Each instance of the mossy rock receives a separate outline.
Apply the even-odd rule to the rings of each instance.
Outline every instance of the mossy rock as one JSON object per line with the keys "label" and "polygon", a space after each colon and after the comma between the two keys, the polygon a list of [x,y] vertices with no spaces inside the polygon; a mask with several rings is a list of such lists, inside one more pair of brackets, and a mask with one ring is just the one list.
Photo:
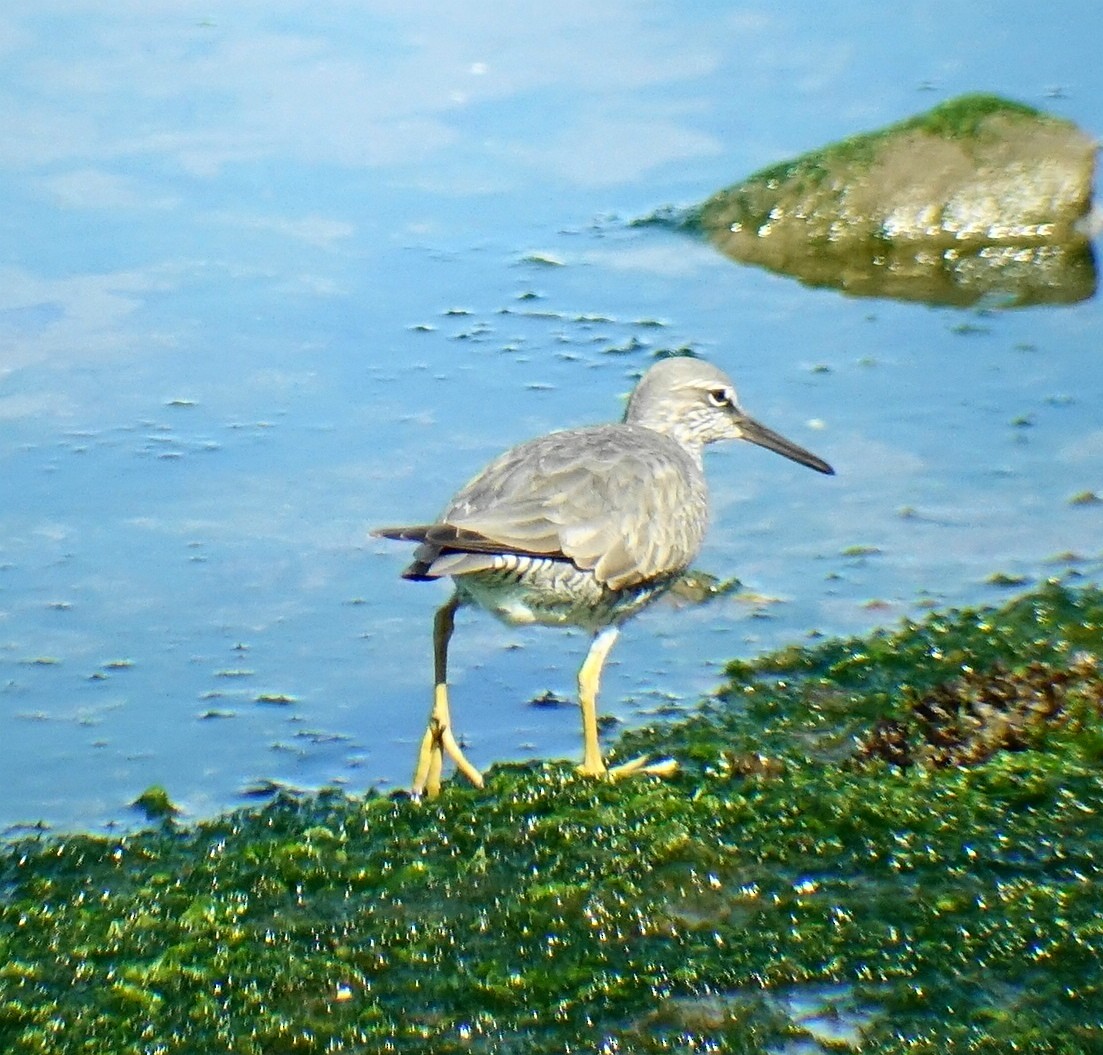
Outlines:
{"label": "mossy rock", "polygon": [[880,131],[859,135],[760,171],[739,184],[719,192],[687,216],[686,224],[702,231],[729,257],[795,276],[808,284],[833,286],[851,293],[963,304],[994,296],[1010,303],[1064,302],[1090,298],[1096,286],[1094,261],[1084,224],[1089,211],[1097,143],[1070,122],[991,95],[966,95]]}
{"label": "mossy rock", "polygon": [[[481,791],[453,781],[432,804],[396,796],[282,795],[268,805],[185,826],[165,819],[152,830],[125,835],[42,835],[0,847],[0,1050],[13,1054],[145,1055],[150,1052],[331,1053],[768,1053],[860,1050],[865,1055],[1075,1055],[1103,1051],[1103,823],[1103,679],[1103,591],[1049,584],[994,610],[953,610],[861,639],[832,641],[730,666],[725,689],[688,720],[629,733],[613,749],[621,758],[648,751],[679,756],[681,775],[610,783],[581,779],[569,763],[496,766]],[[994,725],[986,718],[993,709],[1016,720]]]}

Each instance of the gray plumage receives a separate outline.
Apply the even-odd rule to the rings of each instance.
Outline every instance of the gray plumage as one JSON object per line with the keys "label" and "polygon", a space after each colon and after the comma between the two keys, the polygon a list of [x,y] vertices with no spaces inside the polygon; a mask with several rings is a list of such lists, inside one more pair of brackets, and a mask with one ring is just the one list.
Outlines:
{"label": "gray plumage", "polygon": [[[707,493],[701,467],[676,441],[645,427],[628,423],[583,428],[544,436],[515,447],[495,460],[455,496],[436,524],[426,527],[408,575],[416,578],[471,574],[493,567],[493,557],[501,553],[566,560],[612,589],[622,589],[685,567],[700,547],[708,519]],[[648,531],[663,516],[667,528],[660,534]]]}
{"label": "gray plumage", "polygon": [[[631,397],[623,422],[568,430],[539,437],[504,452],[459,491],[434,524],[380,529],[376,534],[420,543],[405,577],[418,580],[453,576],[467,599],[476,601],[510,622],[594,623],[586,609],[609,591],[622,594],[623,606],[600,614],[624,616],[638,609],[636,594],[646,592],[648,601],[685,571],[698,552],[709,522],[708,497],[701,461],[702,447],[715,440],[741,437],[764,442],[740,430],[750,421],[738,408],[731,380],[712,363],[680,356],[659,361],[645,375]],[[514,595],[524,584],[549,591],[551,595],[525,619]],[[784,445],[782,452],[823,471],[831,471],[818,459],[756,425],[757,430]],[[575,573],[552,575],[553,562],[568,563]],[[580,594],[581,610],[572,618],[569,592]],[[490,598],[498,591],[510,602],[498,607]],[[564,604],[546,603],[562,596]]]}
{"label": "gray plumage", "polygon": [[601,665],[621,622],[667,590],[686,570],[699,551],[709,520],[708,496],[702,465],[703,447],[721,439],[745,439],[826,474],[833,471],[826,462],[756,422],[740,409],[732,381],[719,368],[705,361],[685,357],[660,360],[649,369],[632,392],[623,422],[550,433],[505,451],[457,493],[435,523],[379,529],[373,534],[419,543],[404,577],[422,580],[453,576],[457,594],[439,611],[434,631],[437,695],[415,777],[414,792],[437,793],[443,752],[449,754],[473,781],[481,781],[450,735],[445,683],[447,647],[457,606],[474,602],[510,624],[580,625],[597,635],[579,677],[587,748],[581,771],[595,776],[606,771],[597,749],[594,701]]}

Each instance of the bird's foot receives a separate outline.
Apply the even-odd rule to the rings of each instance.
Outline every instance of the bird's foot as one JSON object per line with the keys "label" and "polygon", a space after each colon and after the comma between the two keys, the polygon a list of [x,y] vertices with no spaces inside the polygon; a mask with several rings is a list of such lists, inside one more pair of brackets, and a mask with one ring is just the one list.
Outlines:
{"label": "bird's foot", "polygon": [[675,759],[669,758],[651,761],[648,756],[641,756],[628,762],[610,768],[608,774],[610,780],[617,780],[636,775],[649,775],[667,778],[674,776],[678,772],[679,764]]}
{"label": "bird's foot", "polygon": [[601,759],[588,764],[585,762],[577,767],[579,775],[614,781],[637,775],[651,775],[666,778],[674,776],[680,767],[675,759],[668,758],[652,762],[648,756],[641,756],[628,762],[608,768]]}
{"label": "bird's foot", "polygon": [[430,720],[420,748],[411,794],[416,800],[424,796],[431,799],[439,796],[445,755],[452,759],[458,770],[474,785],[481,789],[484,785],[482,774],[466,757],[449,726],[434,716]]}

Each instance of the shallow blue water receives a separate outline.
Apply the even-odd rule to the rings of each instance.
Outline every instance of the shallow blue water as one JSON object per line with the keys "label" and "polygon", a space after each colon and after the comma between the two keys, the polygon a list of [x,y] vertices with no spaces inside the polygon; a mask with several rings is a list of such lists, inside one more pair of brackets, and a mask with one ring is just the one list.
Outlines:
{"label": "shallow blue water", "polygon": [[[476,11],[445,4],[331,4],[321,14],[276,1],[198,16],[190,5],[119,2],[110,11],[51,2],[0,13],[0,226],[0,825],[136,823],[127,803],[157,782],[196,817],[237,803],[255,783],[390,785],[406,781],[429,701],[430,614],[447,590],[400,582],[406,551],[366,536],[370,526],[431,517],[461,483],[504,446],[552,428],[616,418],[635,374],[657,350],[690,347],[729,368],[751,413],[834,463],[831,480],[742,445],[709,454],[715,524],[699,565],[756,593],[694,609],[654,608],[627,627],[605,677],[603,708],[630,722],[697,699],[718,684],[722,662],[821,633],[856,632],[938,604],[999,601],[993,571],[1038,580],[1070,568],[1098,577],[1103,505],[1069,503],[1081,491],[1103,491],[1099,302],[989,314],[847,298],[728,262],[700,243],[625,222],[665,205],[693,203],[761,166],[973,90],[995,91],[1103,130],[1102,12],[1086,1],[1045,14],[1034,5],[917,3],[898,11],[845,2],[818,9],[816,21],[753,4],[518,4]],[[462,616],[453,648],[454,713],[475,761],[579,753],[577,714],[525,704],[548,689],[567,698],[586,642],[579,635],[503,629],[481,615]]]}

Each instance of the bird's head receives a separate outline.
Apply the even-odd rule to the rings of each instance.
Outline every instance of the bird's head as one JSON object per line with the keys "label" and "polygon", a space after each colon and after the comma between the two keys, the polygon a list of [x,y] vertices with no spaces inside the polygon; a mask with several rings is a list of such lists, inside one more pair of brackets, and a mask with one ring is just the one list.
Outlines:
{"label": "bird's head", "polygon": [[758,422],[741,408],[733,382],[721,369],[706,361],[685,356],[661,359],[644,374],[630,397],[624,420],[628,423],[641,425],[670,436],[681,444],[698,459],[704,445],[721,440],[745,440],[823,473],[834,474],[831,466],[815,455]]}

